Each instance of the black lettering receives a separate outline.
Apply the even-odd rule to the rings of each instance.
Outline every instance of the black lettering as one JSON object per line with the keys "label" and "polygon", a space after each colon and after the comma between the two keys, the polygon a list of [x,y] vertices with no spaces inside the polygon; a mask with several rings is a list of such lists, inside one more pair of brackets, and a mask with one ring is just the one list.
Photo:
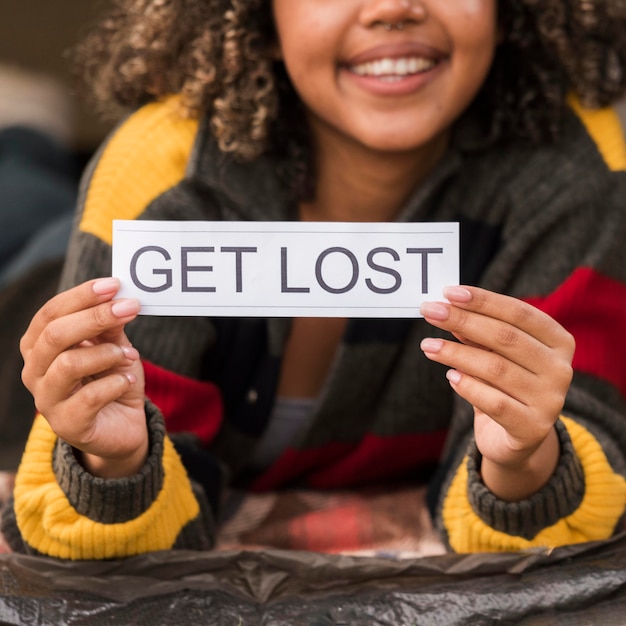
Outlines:
{"label": "black lettering", "polygon": [[188,254],[196,252],[203,252],[207,253],[214,252],[214,247],[181,247],[181,274],[182,292],[197,292],[212,293],[216,291],[216,287],[190,287],[188,283],[188,272],[201,272],[199,271],[213,272],[213,266],[190,266],[188,263]]}
{"label": "black lettering", "polygon": [[390,254],[396,262],[400,260],[399,254],[393,249],[386,247],[378,247],[370,251],[367,257],[368,266],[374,270],[394,277],[395,281],[395,284],[387,288],[376,287],[369,278],[365,281],[367,286],[372,292],[382,294],[389,294],[398,291],[402,283],[402,279],[400,273],[393,269],[378,264],[374,261],[374,257],[376,254],[383,253]]}
{"label": "black lettering", "polygon": [[[318,284],[325,290],[331,293],[338,294],[346,293],[352,289],[358,281],[359,273],[359,269],[358,262],[354,254],[348,249],[341,247],[333,247],[325,250],[320,254],[316,262],[315,273]],[[352,264],[353,271],[351,280],[344,288],[333,288],[326,283],[322,275],[322,264],[326,257],[334,253],[339,253],[343,254],[349,258]]]}
{"label": "black lettering", "polygon": [[443,254],[443,248],[408,248],[406,253],[413,254],[422,254],[422,293],[424,294],[428,293],[428,254]]}
{"label": "black lettering", "polygon": [[281,293],[309,293],[310,289],[306,287],[289,287],[288,284],[287,269],[288,265],[287,260],[287,247],[281,247]]}
{"label": "black lettering", "polygon": [[242,254],[245,252],[252,253],[257,253],[257,247],[221,247],[220,252],[233,252],[236,256],[236,292],[240,294],[243,290]]}
{"label": "black lettering", "polygon": [[171,257],[167,250],[158,246],[145,246],[136,251],[132,258],[130,268],[131,278],[136,287],[146,292],[153,293],[164,291],[172,287],[172,273],[171,269],[153,269],[153,275],[161,275],[165,276],[165,282],[161,285],[154,287],[147,286],[140,281],[137,272],[137,264],[141,256],[146,253],[155,252],[161,254],[166,261],[170,261]]}

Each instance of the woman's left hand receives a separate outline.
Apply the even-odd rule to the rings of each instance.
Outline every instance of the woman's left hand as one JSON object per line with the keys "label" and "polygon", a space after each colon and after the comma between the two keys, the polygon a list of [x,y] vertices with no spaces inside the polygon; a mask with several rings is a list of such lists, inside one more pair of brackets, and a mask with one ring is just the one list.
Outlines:
{"label": "woman's left hand", "polygon": [[476,444],[483,457],[481,472],[485,483],[498,496],[507,500],[519,500],[530,496],[548,481],[558,463],[559,449],[554,425],[560,415],[573,375],[572,365],[575,343],[572,335],[548,315],[520,300],[474,287],[448,287],[443,294],[450,302],[423,303],[421,313],[429,323],[454,335],[459,342],[430,338],[423,340],[421,347],[428,358],[450,367],[447,376],[452,388],[474,407],[475,418],[474,427]]}

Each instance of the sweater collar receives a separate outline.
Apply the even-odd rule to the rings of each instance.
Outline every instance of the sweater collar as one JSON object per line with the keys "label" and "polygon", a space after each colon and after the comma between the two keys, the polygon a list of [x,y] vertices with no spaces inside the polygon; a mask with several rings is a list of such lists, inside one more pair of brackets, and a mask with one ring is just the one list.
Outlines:
{"label": "sweater collar", "polygon": [[[229,219],[248,221],[291,221],[297,219],[297,208],[289,192],[277,174],[280,165],[269,156],[263,155],[254,161],[242,163],[220,150],[210,132],[208,122],[203,120],[186,176],[207,187],[219,200],[221,206],[228,211]],[[426,221],[432,218],[433,200],[460,168],[466,152],[476,150],[475,136],[464,123],[462,132],[455,132],[449,149],[428,178],[416,188],[397,217],[397,222]]]}

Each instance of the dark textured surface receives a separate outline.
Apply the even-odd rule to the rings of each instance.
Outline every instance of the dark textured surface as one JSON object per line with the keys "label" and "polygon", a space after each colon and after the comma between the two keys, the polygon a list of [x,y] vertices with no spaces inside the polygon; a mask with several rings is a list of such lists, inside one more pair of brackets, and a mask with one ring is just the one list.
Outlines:
{"label": "dark textured surface", "polygon": [[511,624],[565,626],[625,624],[623,612],[626,605],[626,538],[622,537],[610,542],[558,549],[551,553],[539,552],[503,554],[451,555],[400,562],[281,551],[214,553],[169,552],[143,556],[121,562],[71,563],[13,555],[0,556],[0,623],[24,626],[152,624],[163,626],[213,624],[221,626],[410,626]]}

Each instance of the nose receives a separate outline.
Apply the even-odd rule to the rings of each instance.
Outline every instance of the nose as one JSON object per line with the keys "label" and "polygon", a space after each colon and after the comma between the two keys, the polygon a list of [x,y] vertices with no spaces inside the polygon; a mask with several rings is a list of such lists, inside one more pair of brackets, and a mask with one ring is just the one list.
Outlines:
{"label": "nose", "polygon": [[406,23],[419,23],[425,20],[427,16],[427,10],[422,0],[366,0],[364,3],[360,12],[360,21],[363,26],[368,27],[379,25]]}

